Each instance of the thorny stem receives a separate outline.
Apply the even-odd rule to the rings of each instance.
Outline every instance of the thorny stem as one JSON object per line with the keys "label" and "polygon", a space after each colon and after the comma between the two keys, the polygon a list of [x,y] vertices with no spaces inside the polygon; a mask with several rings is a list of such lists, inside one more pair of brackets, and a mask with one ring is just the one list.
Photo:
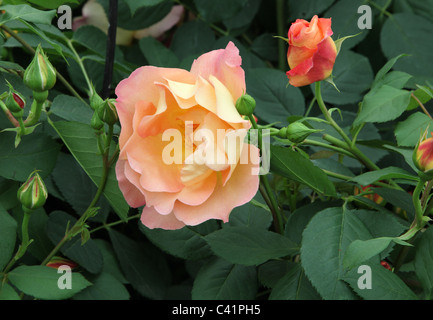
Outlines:
{"label": "thorny stem", "polygon": [[[335,139],[335,142],[337,146],[347,150],[350,152],[370,170],[379,170],[380,168],[363,153],[353,142],[333,119],[330,114],[323,100],[321,93],[321,81],[315,82],[315,95],[320,109],[329,123],[340,135],[344,139],[345,145],[343,142],[339,143],[338,142],[339,140],[332,137],[328,135],[324,135],[324,139],[326,137]],[[396,187],[402,189],[399,185],[391,180],[389,182]]]}
{"label": "thorny stem", "polygon": [[106,224],[103,224],[103,225],[96,228],[90,231],[90,233],[93,233],[98,231],[102,229],[107,229],[119,224],[127,222],[131,220],[140,218],[141,214],[138,214],[131,216],[125,219],[127,220],[120,220]]}
{"label": "thorny stem", "polygon": [[96,193],[93,199],[88,207],[78,221],[74,225],[74,226],[67,231],[62,239],[48,255],[40,265],[46,265],[57,252],[61,249],[63,245],[73,237],[76,232],[80,230],[84,225],[89,216],[93,211],[96,204],[103,192],[107,181],[110,165],[108,157],[109,155],[110,145],[113,134],[113,125],[110,125],[107,137],[105,141],[106,145],[104,148],[104,154],[102,155],[103,167],[102,177]]}

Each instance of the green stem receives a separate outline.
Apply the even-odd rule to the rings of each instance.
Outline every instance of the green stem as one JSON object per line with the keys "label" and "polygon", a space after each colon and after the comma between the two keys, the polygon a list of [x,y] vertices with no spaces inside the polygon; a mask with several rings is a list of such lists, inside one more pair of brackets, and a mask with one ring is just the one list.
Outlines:
{"label": "green stem", "polygon": [[[352,141],[335,121],[334,121],[326,107],[321,94],[321,82],[319,81],[315,83],[315,93],[318,104],[320,109],[330,124],[339,134],[343,139],[347,146],[343,148],[346,149],[354,155],[365,165],[371,170],[376,170],[381,169],[360,151],[356,146],[352,144]],[[343,147],[340,143],[339,147]]]}
{"label": "green stem", "polygon": [[32,103],[30,111],[28,116],[25,121],[25,126],[31,126],[37,123],[40,117],[42,109],[44,103],[38,102],[35,98]]}
{"label": "green stem", "polygon": [[107,181],[110,165],[108,157],[109,157],[110,146],[113,135],[113,125],[110,125],[107,137],[105,141],[104,153],[102,156],[103,166],[103,170],[100,185],[99,183],[98,189],[94,197],[88,207],[72,228],[68,230],[62,239],[48,255],[40,265],[46,265],[51,259],[62,247],[65,243],[71,239],[73,235],[83,227],[90,214],[93,213],[93,209],[98,201],[104,190]]}
{"label": "green stem", "polygon": [[20,134],[22,137],[25,133],[25,124],[22,117],[19,117],[18,120],[19,125],[20,129]]}
{"label": "green stem", "polygon": [[[398,254],[394,264],[394,268],[393,272],[398,273],[406,258],[408,254],[411,247],[409,246],[403,246],[400,250]],[[412,244],[415,239],[414,237],[416,234],[420,229],[417,225],[416,221],[414,221],[408,231],[404,234],[398,237],[400,239],[407,242],[407,243]]]}
{"label": "green stem", "polygon": [[[267,178],[266,175],[260,175],[260,183],[262,187],[261,190],[262,194],[266,194],[267,198],[269,202],[268,205],[271,211],[273,216],[274,224],[275,228],[278,233],[282,233],[284,230],[283,224],[282,215],[280,211],[279,206],[272,191]],[[258,146],[261,151],[262,149],[262,134],[261,130],[258,126],[252,114],[248,116],[253,128],[258,131]],[[266,199],[264,195],[265,201]]]}
{"label": "green stem", "polygon": [[421,204],[423,212],[424,215],[426,213],[425,208],[426,210],[427,201],[433,186],[433,180],[429,180],[426,187],[424,190],[423,194],[421,198]]}
{"label": "green stem", "polygon": [[308,117],[316,101],[316,97],[313,97],[312,101],[310,103],[304,116],[304,117]]}
{"label": "green stem", "polygon": [[9,271],[18,260],[24,255],[27,250],[27,248],[30,244],[31,242],[29,239],[28,230],[28,226],[31,214],[32,211],[23,207],[24,214],[23,217],[21,229],[22,229],[22,239],[21,244],[18,249],[16,253],[5,268],[3,272],[5,274],[9,272]]}
{"label": "green stem", "polygon": [[365,123],[363,123],[357,127],[356,131],[353,135],[353,139],[352,141],[351,148],[357,147],[356,146],[356,141],[359,134],[365,125]]}
{"label": "green stem", "polygon": [[[352,177],[337,173],[324,169],[322,169],[328,176],[346,181],[351,181],[352,179]],[[392,185],[378,181],[377,181],[373,183],[375,186],[387,188],[396,190],[400,190],[400,188],[393,185]]]}
{"label": "green stem", "polygon": [[[343,139],[346,145],[339,140],[333,137],[328,135],[324,135],[324,139],[325,139],[339,147],[345,149],[350,152],[370,170],[380,170],[380,168],[363,153],[355,144],[355,140],[353,141],[349,138],[341,128],[332,118],[329,112],[326,107],[321,94],[321,82],[319,81],[315,83],[315,95],[320,109],[329,123],[340,135]],[[390,184],[401,190],[403,190],[398,184],[391,180],[389,180]],[[356,137],[359,133],[359,130],[356,134]],[[331,142],[332,139],[335,142]]]}
{"label": "green stem", "polygon": [[75,57],[75,60],[79,66],[84,77],[86,82],[89,89],[89,94],[91,93],[93,89],[92,84],[89,77],[87,72],[84,66],[83,61],[75,49],[71,40],[68,39],[67,44],[68,46],[71,50]]}
{"label": "green stem", "polygon": [[433,118],[424,105],[417,97],[414,93],[411,93],[411,97],[415,100],[426,115],[432,120],[433,120]]}
{"label": "green stem", "polygon": [[380,168],[373,162],[360,151],[356,146],[352,146],[352,143],[347,144],[344,142],[328,134],[324,134],[322,138],[327,141],[342,149],[343,149],[349,152],[357,159],[368,168],[371,170],[379,170]]}
{"label": "green stem", "polygon": [[4,112],[9,121],[11,122],[14,127],[19,127],[20,125],[16,118],[15,118],[7,107],[3,102],[4,101],[0,101],[0,107]]}
{"label": "green stem", "polygon": [[421,203],[420,198],[421,193],[424,187],[425,181],[421,179],[418,183],[413,193],[413,197],[412,197],[415,210],[415,214],[416,224],[418,228],[422,228],[424,224],[423,217],[423,211]]}
{"label": "green stem", "polygon": [[321,94],[321,81],[317,81],[316,83],[315,81],[315,96],[317,100],[317,102],[321,111],[331,126],[337,131],[347,144],[349,147],[352,143],[353,142],[351,140],[334,120],[326,107]]}
{"label": "green stem", "polygon": [[111,227],[115,226],[119,224],[127,222],[134,219],[140,218],[141,214],[137,214],[126,218],[126,220],[119,220],[111,223],[105,224],[94,229],[89,232],[92,233],[93,233],[98,231],[102,229],[107,229]]}
{"label": "green stem", "polygon": [[356,157],[351,153],[345,149],[343,148],[328,144],[317,141],[312,140],[308,139],[306,139],[302,142],[303,146],[304,144],[309,145],[316,146],[328,149],[336,152],[356,159]]}
{"label": "green stem", "polygon": [[[35,49],[31,46],[12,30],[3,24],[0,27],[12,37],[14,38],[33,54],[35,53]],[[79,99],[84,103],[87,104],[87,103],[78,93],[62,75],[56,70],[56,76],[59,81],[63,83],[63,84],[71,93],[72,94]]]}
{"label": "green stem", "polygon": [[24,210],[24,214],[22,224],[22,246],[19,248],[22,248],[18,255],[18,258],[22,257],[24,254],[29,244],[30,244],[28,231],[28,227],[31,214],[31,210],[30,210],[23,208]]}

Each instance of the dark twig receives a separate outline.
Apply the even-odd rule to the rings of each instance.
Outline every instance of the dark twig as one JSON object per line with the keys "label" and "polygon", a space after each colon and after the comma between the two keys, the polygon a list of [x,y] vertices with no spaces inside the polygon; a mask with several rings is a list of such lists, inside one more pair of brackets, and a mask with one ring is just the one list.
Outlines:
{"label": "dark twig", "polygon": [[107,42],[106,53],[106,58],[104,74],[102,92],[101,96],[104,100],[109,97],[112,82],[115,52],[116,40],[117,23],[118,5],[118,0],[110,0],[109,11],[108,13],[109,25]]}

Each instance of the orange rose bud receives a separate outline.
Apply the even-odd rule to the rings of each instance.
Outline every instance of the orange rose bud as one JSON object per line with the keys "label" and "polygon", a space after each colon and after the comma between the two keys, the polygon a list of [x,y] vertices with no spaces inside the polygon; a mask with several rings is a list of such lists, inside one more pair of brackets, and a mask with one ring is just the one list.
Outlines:
{"label": "orange rose bud", "polygon": [[425,172],[430,171],[433,167],[433,137],[427,138],[427,132],[425,132],[418,143],[414,150],[412,159],[415,165],[420,171]]}
{"label": "orange rose bud", "polygon": [[290,84],[296,87],[304,86],[328,78],[331,74],[337,54],[337,49],[335,44],[331,37],[333,33],[331,29],[331,18],[320,18],[316,15],[312,19],[310,23],[302,19],[297,19],[291,26],[288,32],[288,39],[289,47],[287,55],[288,63],[291,70],[286,73],[289,79]]}

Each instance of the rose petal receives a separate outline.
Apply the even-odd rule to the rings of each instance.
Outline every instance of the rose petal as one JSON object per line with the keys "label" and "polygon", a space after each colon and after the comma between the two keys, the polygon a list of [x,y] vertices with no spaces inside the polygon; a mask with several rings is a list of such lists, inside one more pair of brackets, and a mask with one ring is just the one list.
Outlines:
{"label": "rose petal", "polygon": [[225,49],[215,50],[202,55],[192,63],[191,73],[197,77],[201,77],[208,80],[211,75],[217,78],[230,92],[235,102],[246,90],[245,85],[245,74],[242,68],[240,67],[242,60],[239,54],[239,51],[233,43],[234,42],[229,42]]}
{"label": "rose petal", "polygon": [[197,79],[187,71],[182,69],[170,68],[161,68],[150,66],[145,66],[137,69],[127,78],[121,81],[116,88],[115,93],[117,97],[117,108],[121,109],[125,112],[133,114],[136,103],[140,101],[146,101],[151,103],[156,106],[160,103],[160,90],[155,89],[156,83],[165,83],[166,79],[187,83],[194,84]]}
{"label": "rose petal", "polygon": [[208,171],[208,174],[206,178],[202,179],[194,184],[189,184],[180,192],[177,199],[187,205],[194,206],[200,205],[206,201],[212,194],[215,188],[217,181],[217,172]]}
{"label": "rose petal", "polygon": [[227,223],[231,209],[249,202],[257,192],[259,181],[259,176],[251,173],[256,169],[257,172],[259,152],[255,146],[249,145],[243,149],[243,153],[248,152],[253,161],[246,164],[238,164],[229,181],[223,187],[221,181],[218,181],[214,191],[207,201],[200,205],[196,206],[190,206],[177,201],[174,207],[174,213],[177,218],[188,225],[196,225],[201,223],[210,219],[220,219]]}
{"label": "rose petal", "polygon": [[[293,69],[308,60],[311,60],[316,52],[317,52],[317,47],[314,49],[310,49],[306,47],[303,47],[289,46],[287,56],[288,63],[290,68]],[[301,67],[304,68],[306,67]]]}
{"label": "rose petal", "polygon": [[127,155],[127,158],[129,163],[133,169],[141,174],[140,182],[143,188],[146,190],[154,192],[179,192],[183,187],[180,172],[181,168],[181,164],[166,164],[163,160],[163,152],[168,142],[162,140],[162,135],[150,136],[144,139],[135,134],[134,134],[124,151]]}
{"label": "rose petal", "polygon": [[128,162],[123,160],[118,160],[115,167],[116,175],[118,181],[119,187],[123,194],[125,199],[130,206],[135,208],[145,205],[145,199],[143,194],[140,190],[135,183],[132,183],[133,180],[139,179],[138,175],[134,177],[131,175],[127,176],[125,173],[126,170],[130,169]]}
{"label": "rose petal", "polygon": [[336,47],[334,42],[331,38],[327,38],[319,44],[315,53],[312,58],[308,59],[301,63],[296,67],[286,73],[290,80],[290,84],[296,87],[304,86],[327,78],[331,75],[336,57]]}
{"label": "rose petal", "polygon": [[185,226],[185,224],[177,219],[174,214],[162,215],[157,212],[153,207],[144,207],[142,213],[140,221],[147,227],[151,229],[157,228],[161,228],[167,230],[174,230],[179,229]]}

